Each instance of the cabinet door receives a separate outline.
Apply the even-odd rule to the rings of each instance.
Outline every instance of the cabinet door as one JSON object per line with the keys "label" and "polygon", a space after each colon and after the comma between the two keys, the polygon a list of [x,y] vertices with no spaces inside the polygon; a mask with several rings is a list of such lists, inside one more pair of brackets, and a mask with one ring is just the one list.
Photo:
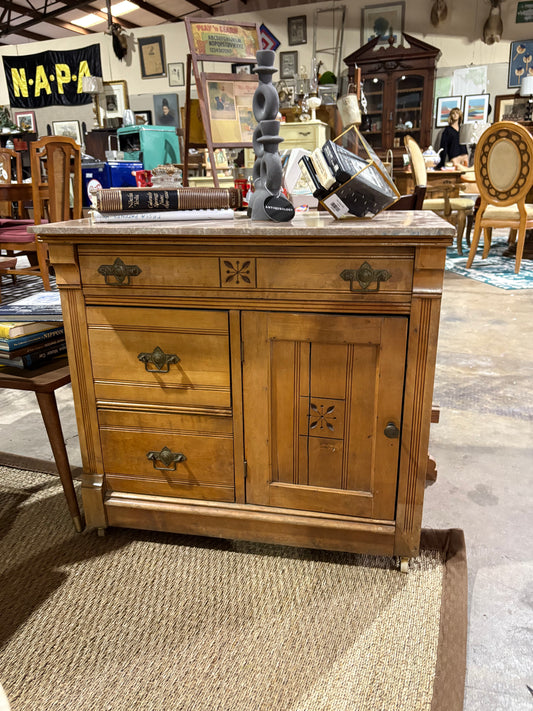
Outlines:
{"label": "cabinet door", "polygon": [[386,112],[387,107],[384,104],[384,81],[380,78],[374,77],[363,80],[363,93],[367,103],[366,111],[363,110],[366,115],[365,121],[361,126],[361,131],[365,138],[374,149],[381,149],[387,147],[384,137],[387,119]]}
{"label": "cabinet door", "polygon": [[394,75],[393,79],[395,91],[394,123],[395,131],[394,135],[395,141],[394,145],[403,146],[403,139],[406,134],[411,135],[420,145],[421,139],[421,131],[423,127],[423,116],[424,76],[412,73],[407,74]]}
{"label": "cabinet door", "polygon": [[248,503],[387,520],[394,519],[406,350],[407,318],[268,313],[243,312],[243,390],[245,433],[245,453],[247,464],[246,497]]}

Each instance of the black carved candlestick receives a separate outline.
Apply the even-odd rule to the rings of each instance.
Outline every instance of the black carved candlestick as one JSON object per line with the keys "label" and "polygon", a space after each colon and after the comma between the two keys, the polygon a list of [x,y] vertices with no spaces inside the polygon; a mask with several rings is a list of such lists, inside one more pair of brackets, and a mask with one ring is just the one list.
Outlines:
{"label": "black carved candlestick", "polygon": [[256,53],[257,63],[255,71],[258,75],[259,81],[253,100],[253,112],[258,124],[253,134],[252,142],[256,157],[253,170],[254,191],[249,202],[249,214],[253,220],[290,221],[294,216],[294,207],[281,193],[282,169],[278,146],[283,139],[279,135],[279,122],[276,118],[279,107],[278,93],[272,82],[272,74],[277,70],[273,67],[275,55],[273,50],[261,50]]}

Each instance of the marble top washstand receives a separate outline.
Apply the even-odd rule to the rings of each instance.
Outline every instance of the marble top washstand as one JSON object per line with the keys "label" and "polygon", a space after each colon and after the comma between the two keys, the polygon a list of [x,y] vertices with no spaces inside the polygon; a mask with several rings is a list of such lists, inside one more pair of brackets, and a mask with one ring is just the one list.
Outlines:
{"label": "marble top washstand", "polygon": [[379,239],[379,244],[395,244],[401,240],[403,245],[430,243],[451,244],[455,231],[454,227],[430,211],[385,211],[370,219],[350,218],[337,220],[323,212],[311,212],[298,215],[289,223],[255,221],[239,216],[231,220],[179,221],[96,223],[89,218],[41,225],[28,228],[32,232],[37,232],[46,242],[90,242],[95,237],[104,242],[118,240],[122,242],[136,241],[141,234],[144,238],[153,236],[154,241],[184,240],[195,242],[208,236],[218,242],[246,242],[279,241],[304,244],[309,241],[315,243],[322,238],[327,238],[329,244],[353,243],[367,245]]}

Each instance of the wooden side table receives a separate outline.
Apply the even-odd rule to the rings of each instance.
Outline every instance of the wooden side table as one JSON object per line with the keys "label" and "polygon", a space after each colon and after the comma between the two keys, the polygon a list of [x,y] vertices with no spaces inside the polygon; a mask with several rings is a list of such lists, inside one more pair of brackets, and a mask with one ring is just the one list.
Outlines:
{"label": "wooden side table", "polygon": [[53,361],[38,369],[30,370],[6,367],[0,369],[0,388],[31,391],[36,394],[37,399],[63,488],[67,503],[76,531],[81,532],[83,527],[81,516],[74,487],[54,392],[60,387],[69,383],[71,379],[68,363],[65,357]]}

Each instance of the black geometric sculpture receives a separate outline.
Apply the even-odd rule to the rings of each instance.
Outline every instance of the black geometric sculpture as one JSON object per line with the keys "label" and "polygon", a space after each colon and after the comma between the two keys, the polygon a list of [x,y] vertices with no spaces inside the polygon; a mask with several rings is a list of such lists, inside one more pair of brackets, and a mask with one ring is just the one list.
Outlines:
{"label": "black geometric sculpture", "polygon": [[294,207],[286,197],[281,194],[282,168],[278,147],[283,140],[279,135],[279,122],[276,117],[279,109],[279,99],[277,91],[272,82],[272,74],[277,71],[273,66],[276,53],[271,50],[261,50],[256,53],[257,65],[254,71],[258,74],[259,82],[253,98],[253,113],[258,124],[253,134],[252,142],[256,157],[253,169],[254,191],[249,202],[248,213],[252,220],[270,220],[282,222],[291,220],[294,216]]}

